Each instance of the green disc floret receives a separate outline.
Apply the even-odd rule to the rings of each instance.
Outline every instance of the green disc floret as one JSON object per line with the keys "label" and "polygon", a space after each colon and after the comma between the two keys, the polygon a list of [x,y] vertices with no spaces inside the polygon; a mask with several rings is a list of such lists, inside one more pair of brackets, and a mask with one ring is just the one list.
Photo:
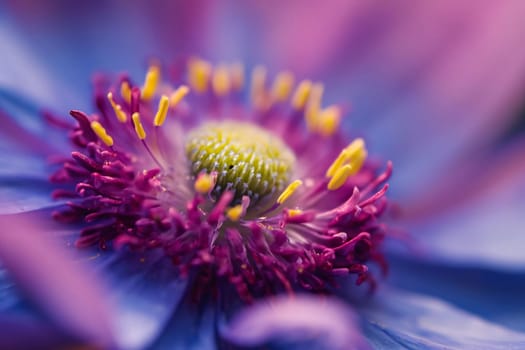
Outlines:
{"label": "green disc floret", "polygon": [[203,172],[209,173],[217,171],[217,179],[215,187],[212,193],[217,196],[226,190],[234,191],[237,200],[245,195],[249,196],[252,203],[268,195],[278,193],[284,189],[290,181],[295,161],[295,155],[282,140],[263,129],[250,123],[243,123],[231,121],[205,123],[190,132],[186,142],[186,154],[190,162],[192,176],[196,176]]}

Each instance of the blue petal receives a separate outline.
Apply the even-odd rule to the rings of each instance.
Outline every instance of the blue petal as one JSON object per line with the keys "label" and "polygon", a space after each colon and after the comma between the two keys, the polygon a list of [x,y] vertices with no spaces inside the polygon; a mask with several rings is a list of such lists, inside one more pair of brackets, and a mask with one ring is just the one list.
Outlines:
{"label": "blue petal", "polygon": [[206,303],[201,303],[190,300],[185,299],[181,304],[160,336],[152,346],[152,350],[173,349],[178,349],[197,350],[204,349],[208,350],[217,349],[221,349],[217,333],[217,317],[216,308]]}
{"label": "blue petal", "polygon": [[463,267],[439,265],[423,262],[419,260],[390,256],[388,260],[391,266],[391,271],[388,282],[396,287],[413,291],[442,299],[460,308],[511,329],[525,332],[525,297],[525,271],[520,273],[506,271],[490,270],[478,267]]}
{"label": "blue petal", "polygon": [[360,307],[360,314],[363,318],[363,322],[366,336],[376,349],[470,349],[474,350],[483,349],[518,349],[525,346],[525,334],[513,331],[499,325],[494,324],[455,307],[441,300],[423,295],[385,288],[382,292],[377,295],[370,301]]}
{"label": "blue petal", "polygon": [[[188,280],[178,277],[172,262],[166,258],[161,250],[142,253],[121,251],[102,251],[98,249],[73,249],[71,253],[80,261],[86,262],[90,267],[96,271],[98,276],[105,284],[109,292],[108,298],[112,303],[113,307],[116,335],[116,343],[123,349],[141,349],[149,347],[159,336],[175,312],[186,290]],[[67,227],[59,227],[53,231],[52,235],[61,240],[65,246],[71,249],[78,236],[78,231]]]}
{"label": "blue petal", "polygon": [[123,253],[109,252],[95,255],[90,262],[98,268],[100,276],[105,279],[110,286],[111,300],[116,304],[116,340],[119,346],[124,349],[142,349],[149,346],[160,334],[175,311],[186,289],[186,280],[180,279],[175,272],[172,262],[163,258],[162,253],[139,255],[135,253]]}

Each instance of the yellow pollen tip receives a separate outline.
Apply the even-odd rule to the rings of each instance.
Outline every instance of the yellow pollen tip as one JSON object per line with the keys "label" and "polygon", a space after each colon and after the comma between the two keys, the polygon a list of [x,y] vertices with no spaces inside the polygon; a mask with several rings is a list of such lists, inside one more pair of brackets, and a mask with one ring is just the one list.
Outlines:
{"label": "yellow pollen tip", "polygon": [[220,65],[214,70],[212,78],[212,86],[214,91],[216,95],[220,96],[224,96],[228,94],[230,90],[231,82],[229,72],[226,66]]}
{"label": "yellow pollen tip", "polygon": [[341,117],[341,109],[337,106],[330,106],[322,111],[319,116],[317,123],[317,129],[320,134],[324,136],[330,136],[334,134],[337,130],[339,126]]}
{"label": "yellow pollen tip", "polygon": [[303,211],[299,209],[290,209],[292,210],[288,210],[288,216],[292,218],[295,217],[299,216],[299,215],[303,214]]}
{"label": "yellow pollen tip", "polygon": [[195,181],[194,186],[195,191],[202,194],[206,194],[210,192],[215,185],[215,180],[213,176],[209,174],[204,173],[199,175]]}
{"label": "yellow pollen tip", "polygon": [[303,182],[300,180],[295,180],[284,190],[278,198],[277,201],[278,205],[283,203],[295,192],[298,187],[302,185]]}
{"label": "yellow pollen tip", "polygon": [[176,107],[189,92],[189,88],[184,85],[182,85],[179,87],[171,94],[170,99],[170,104],[172,107]]}
{"label": "yellow pollen tip", "polygon": [[307,103],[306,109],[305,116],[307,127],[310,132],[315,132],[319,128],[319,124],[320,112],[324,87],[322,84],[316,83],[318,84],[313,84],[310,93]]}
{"label": "yellow pollen tip", "polygon": [[210,77],[212,69],[211,65],[206,61],[199,59],[193,59],[189,60],[189,78],[189,82],[193,89],[198,92],[202,93],[207,91]]}
{"label": "yellow pollen tip", "polygon": [[107,133],[105,129],[99,122],[95,121],[92,121],[90,125],[92,129],[95,133],[100,139],[103,142],[108,146],[112,146],[113,144],[113,138],[109,135]]}
{"label": "yellow pollen tip", "polygon": [[161,126],[165,122],[167,115],[169,107],[169,99],[167,96],[163,95],[160,100],[158,110],[154,119],[154,125],[157,126]]}
{"label": "yellow pollen tip", "polygon": [[108,92],[107,97],[112,107],[119,122],[124,123],[127,121],[127,116],[125,112],[123,111],[121,106],[115,103],[112,92]]}
{"label": "yellow pollen tip", "polygon": [[243,209],[242,205],[237,205],[231,208],[230,208],[226,211],[226,215],[230,220],[235,222],[239,220],[243,213]]}
{"label": "yellow pollen tip", "polygon": [[336,190],[343,186],[346,181],[351,174],[352,170],[352,166],[347,164],[337,169],[334,175],[329,182],[327,186],[328,190],[332,190],[330,191]]}
{"label": "yellow pollen tip", "polygon": [[239,91],[243,88],[244,82],[244,67],[242,63],[234,63],[230,68],[231,81],[231,85],[234,91]]}
{"label": "yellow pollen tip", "polygon": [[292,105],[296,110],[300,110],[304,108],[307,102],[312,88],[312,83],[309,81],[305,80],[300,83],[296,89],[292,99]]}
{"label": "yellow pollen tip", "polygon": [[136,113],[133,113],[132,118],[134,125],[135,131],[137,135],[140,140],[144,140],[146,138],[146,134],[142,124],[140,120],[140,116],[138,112],[134,112]]}
{"label": "yellow pollen tip", "polygon": [[289,96],[292,90],[294,82],[294,76],[289,72],[280,72],[276,77],[273,84],[272,89],[272,97],[277,101],[282,102],[286,100]]}
{"label": "yellow pollen tip", "polygon": [[123,99],[128,103],[130,103],[131,99],[131,88],[128,82],[127,81],[123,81],[120,88],[120,92]]}
{"label": "yellow pollen tip", "polygon": [[145,79],[141,95],[144,100],[150,100],[154,96],[158,83],[160,79],[160,68],[156,65],[152,65],[148,70]]}
{"label": "yellow pollen tip", "polygon": [[333,177],[338,169],[342,166],[346,164],[351,163],[352,167],[352,171],[350,175],[352,175],[358,172],[362,166],[367,155],[367,152],[365,148],[365,144],[362,138],[356,139],[343,149],[339,155],[329,168],[326,173],[326,177]]}
{"label": "yellow pollen tip", "polygon": [[251,96],[252,104],[258,109],[264,109],[267,105],[267,99],[265,87],[267,72],[265,67],[261,66],[258,66],[253,69],[252,73],[251,84]]}

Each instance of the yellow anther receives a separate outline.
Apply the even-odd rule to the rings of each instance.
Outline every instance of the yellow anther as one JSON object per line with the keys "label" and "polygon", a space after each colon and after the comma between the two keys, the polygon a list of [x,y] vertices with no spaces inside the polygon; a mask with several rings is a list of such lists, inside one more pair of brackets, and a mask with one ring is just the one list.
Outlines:
{"label": "yellow anther", "polygon": [[277,203],[281,204],[285,202],[296,190],[299,186],[301,186],[303,182],[300,180],[295,180],[285,189],[277,199]]}
{"label": "yellow anther", "polygon": [[162,126],[165,121],[169,107],[169,99],[167,96],[163,95],[160,100],[159,103],[158,110],[154,119],[154,125],[157,126]]}
{"label": "yellow anther", "polygon": [[272,89],[272,97],[277,101],[282,102],[286,100],[289,96],[292,90],[294,82],[294,76],[289,72],[280,72],[276,77],[273,84]]}
{"label": "yellow anther", "polygon": [[170,99],[170,104],[172,107],[176,107],[180,102],[189,92],[189,88],[184,85],[182,85],[179,87],[171,94]]}
{"label": "yellow anther", "polygon": [[292,99],[292,105],[295,109],[300,110],[304,108],[308,100],[309,95],[312,88],[312,84],[310,81],[304,80],[303,79],[296,89]]}
{"label": "yellow anther", "polygon": [[213,176],[209,174],[204,173],[199,175],[195,181],[194,186],[195,191],[202,194],[206,194],[210,192],[215,185],[215,180]]}
{"label": "yellow anther", "polygon": [[299,209],[290,209],[292,210],[288,210],[288,216],[292,218],[295,217],[299,216],[299,215],[303,214],[303,211]]}
{"label": "yellow anther", "polygon": [[322,84],[317,83],[312,85],[311,91],[308,100],[305,113],[305,118],[308,130],[311,132],[314,132],[318,130],[319,124],[321,106],[324,87]]}
{"label": "yellow anther", "polygon": [[341,115],[341,109],[337,106],[330,106],[325,109],[321,112],[317,121],[317,130],[321,135],[326,136],[330,136],[334,134],[337,130],[340,123]]}
{"label": "yellow anther", "polygon": [[212,80],[212,86],[214,91],[216,95],[220,96],[224,96],[228,94],[230,90],[231,82],[229,72],[226,66],[221,65],[214,69]]}
{"label": "yellow anther", "polygon": [[256,108],[260,109],[264,109],[267,105],[267,99],[265,87],[266,78],[267,72],[265,67],[261,66],[258,66],[253,69],[252,73],[251,84],[251,97],[252,103]]}
{"label": "yellow anther", "polygon": [[128,82],[127,81],[123,81],[121,84],[120,91],[122,98],[128,103],[130,103],[131,99],[131,88]]}
{"label": "yellow anther", "polygon": [[107,97],[112,107],[119,122],[124,123],[127,121],[127,116],[125,112],[123,111],[121,106],[115,103],[114,99],[113,98],[112,92],[108,92]]}
{"label": "yellow anther", "polygon": [[188,70],[189,75],[188,79],[190,84],[194,90],[200,93],[206,92],[208,88],[209,81],[212,69],[211,65],[207,62],[203,60],[194,58],[189,61],[189,65]]}
{"label": "yellow anther", "polygon": [[135,131],[137,135],[140,140],[144,140],[146,138],[146,134],[142,124],[140,120],[140,116],[138,112],[134,112],[132,116],[133,124],[134,122]]}
{"label": "yellow anther", "polygon": [[337,169],[334,175],[329,182],[327,186],[328,190],[336,190],[343,186],[346,181],[351,174],[352,168],[351,166],[347,164]]}
{"label": "yellow anther", "polygon": [[349,175],[353,175],[357,173],[362,167],[366,159],[368,154],[367,150],[363,148],[358,151],[356,155],[351,158],[351,163],[352,170]]}
{"label": "yellow anther", "polygon": [[242,205],[237,205],[233,207],[228,209],[226,212],[226,216],[232,221],[238,221],[240,217],[241,217],[243,213],[243,209]]}
{"label": "yellow anther", "polygon": [[231,77],[231,83],[232,89],[236,91],[240,91],[243,87],[244,83],[244,66],[240,63],[235,63],[230,67],[231,73],[230,71]]}
{"label": "yellow anther", "polygon": [[363,139],[360,138],[356,139],[341,151],[339,155],[329,168],[326,173],[326,177],[333,177],[336,173],[342,166],[350,163],[352,169],[349,175],[352,175],[358,172],[361,168],[367,156],[367,152],[365,148],[365,144]]}
{"label": "yellow anther", "polygon": [[156,65],[151,65],[149,68],[145,78],[144,84],[141,93],[142,99],[146,100],[150,100],[154,96],[158,83],[160,79],[160,67]]}
{"label": "yellow anther", "polygon": [[108,146],[112,146],[113,144],[113,138],[109,135],[107,133],[105,129],[99,122],[95,121],[94,121],[90,124],[92,129],[95,133],[101,140],[103,142]]}

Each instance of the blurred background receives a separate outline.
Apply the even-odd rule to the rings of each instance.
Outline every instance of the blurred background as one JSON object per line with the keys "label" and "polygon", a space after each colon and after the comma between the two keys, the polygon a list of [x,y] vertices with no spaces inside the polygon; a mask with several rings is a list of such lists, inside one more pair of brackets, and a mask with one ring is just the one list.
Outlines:
{"label": "blurred background", "polygon": [[325,83],[327,103],[338,102],[351,103],[351,111],[345,125],[355,133],[365,135],[374,153],[393,160],[397,168],[392,192],[404,199],[415,196],[432,186],[438,192],[453,191],[442,184],[460,186],[450,178],[464,181],[466,176],[458,166],[467,158],[479,157],[517,136],[523,126],[523,94],[525,86],[525,48],[522,44],[525,28],[522,22],[525,4],[520,0],[500,2],[487,0],[435,1],[329,1],[213,1],[209,0],[183,1],[56,1],[4,0],[0,6],[0,44],[4,49],[0,58],[2,86],[28,95],[42,105],[63,113],[72,108],[90,110],[90,79],[96,71],[129,72],[138,79],[143,76],[148,59],[155,57],[167,62],[185,55],[199,55],[214,62],[242,60],[248,68],[260,63],[270,66],[271,70],[290,69],[300,77],[308,77]]}

